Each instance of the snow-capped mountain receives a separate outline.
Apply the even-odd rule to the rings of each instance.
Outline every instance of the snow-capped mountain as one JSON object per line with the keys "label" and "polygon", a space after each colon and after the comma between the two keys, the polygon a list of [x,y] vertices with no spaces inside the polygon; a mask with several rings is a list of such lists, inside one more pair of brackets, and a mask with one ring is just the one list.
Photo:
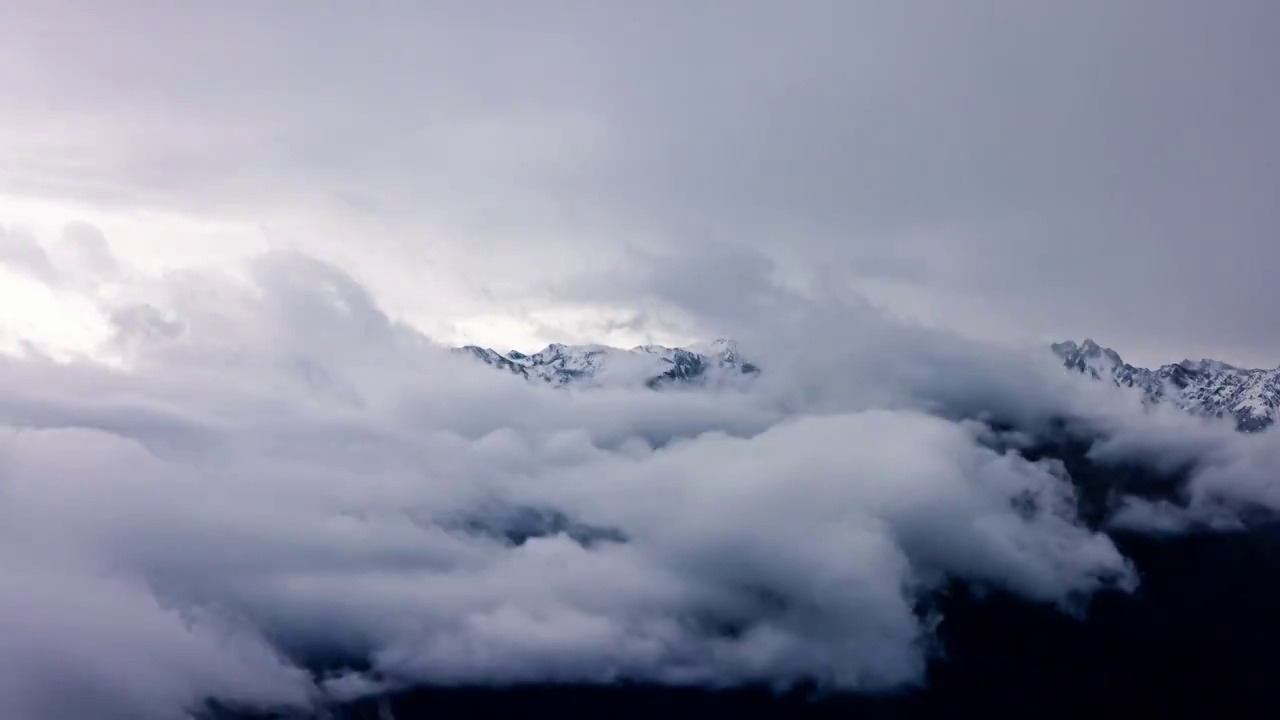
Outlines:
{"label": "snow-capped mountain", "polygon": [[[504,353],[471,344],[454,350],[531,381],[545,383],[554,387],[641,385],[656,389],[669,386],[738,386],[760,374],[758,366],[742,358],[734,341],[724,339],[684,349],[649,344],[627,349],[598,345],[576,345],[552,344],[532,355],[514,351]],[[1280,419],[1280,369],[1243,369],[1214,359],[1188,360],[1151,369],[1128,365],[1116,351],[1086,339],[1081,345],[1071,340],[1051,345],[1065,367],[1097,379],[1109,379],[1117,385],[1139,389],[1148,403],[1168,402],[1195,414],[1232,418],[1240,431],[1260,431]]]}
{"label": "snow-capped mountain", "polygon": [[1082,345],[1071,341],[1053,344],[1052,348],[1067,368],[1086,374],[1096,379],[1110,379],[1118,385],[1138,388],[1148,402],[1170,402],[1190,412],[1212,416],[1233,418],[1238,429],[1248,432],[1261,430],[1273,424],[1280,415],[1280,369],[1244,369],[1216,360],[1187,360],[1153,369],[1137,367],[1124,362],[1117,352],[1087,338]]}
{"label": "snow-capped mountain", "polygon": [[740,357],[735,341],[722,339],[707,344],[690,348],[672,348],[656,345],[644,345],[626,349],[597,345],[577,345],[551,344],[541,351],[528,355],[514,350],[504,354],[492,349],[472,345],[456,348],[455,352],[468,354],[490,365],[534,381],[541,381],[553,386],[644,385],[655,389],[670,385],[736,385],[757,375],[760,368]]}

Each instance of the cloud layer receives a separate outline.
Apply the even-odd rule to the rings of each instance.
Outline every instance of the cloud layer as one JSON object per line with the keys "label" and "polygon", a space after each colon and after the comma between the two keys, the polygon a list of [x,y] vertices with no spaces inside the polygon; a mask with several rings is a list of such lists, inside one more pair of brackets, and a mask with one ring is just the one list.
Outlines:
{"label": "cloud layer", "polygon": [[655,392],[622,388],[575,392],[536,387],[448,352],[382,312],[363,287],[335,267],[296,254],[272,254],[233,272],[187,271],[132,284],[131,294],[93,292],[110,326],[110,362],[52,360],[36,354],[0,358],[0,554],[12,580],[0,590],[0,715],[180,718],[209,698],[247,707],[305,706],[389,688],[426,684],[631,680],[704,685],[817,683],[840,690],[877,691],[921,683],[932,636],[924,600],[947,580],[1003,590],[1074,613],[1099,589],[1133,590],[1138,574],[1103,531],[1079,520],[1075,491],[1061,464],[1011,452],[1063,428],[1097,442],[1091,451],[1097,464],[1139,463],[1155,472],[1190,473],[1188,493],[1161,507],[1136,500],[1119,517],[1129,526],[1164,532],[1245,507],[1276,507],[1265,472],[1276,452],[1274,432],[1244,438],[1222,426],[1171,413],[1145,413],[1134,396],[1064,374],[1049,355],[1013,354],[896,321],[854,300],[773,293],[745,350],[766,370],[749,390]]}

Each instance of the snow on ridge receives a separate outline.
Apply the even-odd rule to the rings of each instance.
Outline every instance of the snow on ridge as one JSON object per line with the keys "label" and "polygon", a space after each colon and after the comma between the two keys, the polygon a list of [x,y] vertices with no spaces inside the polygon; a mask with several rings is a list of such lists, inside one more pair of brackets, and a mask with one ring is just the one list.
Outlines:
{"label": "snow on ridge", "polygon": [[1053,344],[1052,349],[1062,360],[1065,367],[1097,379],[1109,379],[1118,385],[1138,388],[1149,403],[1168,402],[1195,414],[1233,419],[1240,430],[1250,432],[1262,430],[1275,423],[1280,414],[1280,370],[1245,369],[1212,359],[1186,360],[1152,369],[1137,367],[1124,362],[1116,351],[1101,346],[1090,339],[1081,344],[1070,341]]}
{"label": "snow on ridge", "polygon": [[[646,344],[627,349],[595,344],[581,345],[552,344],[532,354],[513,351],[503,354],[489,348],[470,346],[454,349],[527,380],[557,387],[642,386],[657,389],[668,387],[741,387],[756,377],[761,369],[741,356],[734,340],[719,339],[685,348]],[[1280,370],[1244,369],[1213,359],[1187,360],[1150,369],[1127,364],[1116,351],[1087,338],[1083,343],[1068,341],[1051,345],[1065,367],[1098,380],[1109,380],[1119,386],[1138,388],[1148,404],[1169,403],[1194,414],[1233,419],[1238,429],[1253,433],[1275,424],[1280,415]]]}
{"label": "snow on ridge", "polygon": [[650,344],[627,349],[595,344],[581,345],[551,344],[539,351],[528,355],[514,350],[505,354],[478,346],[464,346],[453,351],[468,354],[492,366],[503,369],[532,381],[540,381],[554,387],[646,386],[654,389],[666,386],[736,386],[753,378],[760,371],[756,366],[740,359],[735,341],[720,339],[691,348],[675,348]]}

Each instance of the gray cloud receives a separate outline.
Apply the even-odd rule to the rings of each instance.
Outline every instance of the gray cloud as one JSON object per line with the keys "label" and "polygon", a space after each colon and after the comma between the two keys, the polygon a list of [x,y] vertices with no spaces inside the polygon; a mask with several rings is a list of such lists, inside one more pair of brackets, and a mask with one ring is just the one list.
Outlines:
{"label": "gray cloud", "polygon": [[[922,412],[986,393],[1033,418],[1065,413],[1098,424],[1147,427],[1136,404],[1096,388],[1030,358],[1001,364],[996,353],[935,331],[900,325],[867,308],[809,313],[822,325],[841,315],[877,340],[877,354],[836,343],[831,365],[778,366],[755,391],[661,393],[620,389],[577,394],[532,386],[441,350],[410,328],[394,323],[345,273],[301,255],[271,255],[234,274],[188,272],[153,284],[145,305],[166,319],[163,333],[124,323],[118,331],[132,339],[119,367],[13,358],[0,363],[3,479],[0,500],[5,551],[27,581],[0,595],[0,617],[21,630],[0,661],[7,669],[0,707],[18,718],[102,707],[128,717],[171,717],[209,696],[253,706],[308,705],[330,689],[337,694],[411,683],[637,679],[683,684],[815,680],[837,688],[876,689],[920,682],[929,630],[915,614],[915,602],[948,577],[989,585],[1066,607],[1102,587],[1133,587],[1133,571],[1108,538],[1081,525],[1059,469],[988,449],[977,427]],[[557,533],[513,544],[457,521],[486,516],[485,507],[554,508],[586,526],[613,529],[595,544]],[[338,657],[365,661],[377,675],[312,683],[294,664]],[[139,670],[124,677],[95,659],[127,640]],[[1039,497],[1034,507],[1016,509],[1011,497]],[[104,599],[92,608],[72,601],[87,595]]]}
{"label": "gray cloud", "polygon": [[[869,691],[921,683],[932,631],[917,605],[948,579],[1004,590],[1070,611],[1101,588],[1134,589],[1137,574],[1107,535],[1082,523],[1064,467],[992,448],[1025,446],[1063,421],[1094,441],[1089,455],[1100,465],[1134,463],[1156,474],[1191,469],[1185,502],[1132,499],[1114,517],[1114,526],[1168,534],[1206,525],[1230,530],[1249,507],[1276,508],[1268,480],[1277,434],[1238,435],[1225,424],[1142,407],[1138,396],[1061,371],[1048,351],[1020,354],[896,320],[848,295],[760,289],[755,331],[743,346],[766,370],[749,390],[651,392],[622,387],[577,393],[531,385],[446,351],[384,313],[365,288],[334,266],[289,252],[262,256],[236,272],[189,270],[134,284],[134,296],[98,300],[114,324],[118,366],[30,357],[0,360],[0,546],[19,582],[0,592],[0,621],[13,641],[0,650],[0,711],[19,718],[93,711],[123,717],[178,717],[209,697],[252,707],[295,707],[413,684],[639,680],[678,684],[816,681],[828,687]],[[351,667],[327,678],[304,671],[337,661]],[[1020,428],[1003,436],[975,420],[985,416]]]}
{"label": "gray cloud", "polygon": [[1280,350],[1269,334],[1270,268],[1279,263],[1272,198],[1280,165],[1273,133],[1280,107],[1268,70],[1278,62],[1265,30],[1276,20],[1272,3],[1078,3],[1049,7],[992,1],[945,8],[932,3],[858,4],[827,2],[619,6],[567,2],[497,9],[457,3],[390,3],[359,10],[309,4],[138,7],[132,3],[53,3],[13,12],[2,37],[6,49],[4,186],[16,192],[250,217],[301,209],[345,238],[312,242],[381,246],[383,282],[424,303],[430,297],[393,278],[396,258],[431,256],[437,274],[470,278],[451,303],[487,287],[508,311],[535,289],[616,265],[627,242],[696,256],[707,243],[747,246],[789,264],[895,286],[894,303],[979,336],[1001,338],[1096,335],[1145,363],[1200,355],[1273,366]]}
{"label": "gray cloud", "polygon": [[47,285],[56,285],[59,281],[54,265],[45,250],[34,236],[27,233],[10,230],[0,227],[0,265],[17,271]]}

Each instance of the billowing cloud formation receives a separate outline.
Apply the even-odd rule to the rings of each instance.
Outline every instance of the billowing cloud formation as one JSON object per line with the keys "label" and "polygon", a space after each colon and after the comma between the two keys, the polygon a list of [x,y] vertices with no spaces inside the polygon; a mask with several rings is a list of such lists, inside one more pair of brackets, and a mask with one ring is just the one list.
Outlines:
{"label": "billowing cloud formation", "polygon": [[919,602],[948,579],[996,588],[1069,609],[1101,588],[1133,589],[1137,576],[1107,535],[1077,519],[1075,492],[1060,463],[1000,451],[984,418],[1035,432],[1065,421],[1111,438],[1095,447],[1099,462],[1155,457],[1172,447],[1197,468],[1193,491],[1271,502],[1254,469],[1274,456],[1274,437],[1262,433],[1243,455],[1219,427],[1181,416],[1145,413],[1124,393],[1063,374],[1052,361],[991,350],[941,333],[896,323],[855,302],[788,295],[760,311],[753,344],[765,372],[750,391],[553,390],[529,385],[446,351],[381,311],[363,287],[332,266],[288,254],[261,257],[237,273],[179,272],[98,300],[111,325],[113,363],[53,361],[36,356],[0,359],[0,554],[9,579],[0,591],[0,716],[178,718],[209,698],[251,707],[301,706],[387,687],[429,683],[640,680],[684,684],[814,681],[841,689],[878,690],[921,682],[930,632]]}

